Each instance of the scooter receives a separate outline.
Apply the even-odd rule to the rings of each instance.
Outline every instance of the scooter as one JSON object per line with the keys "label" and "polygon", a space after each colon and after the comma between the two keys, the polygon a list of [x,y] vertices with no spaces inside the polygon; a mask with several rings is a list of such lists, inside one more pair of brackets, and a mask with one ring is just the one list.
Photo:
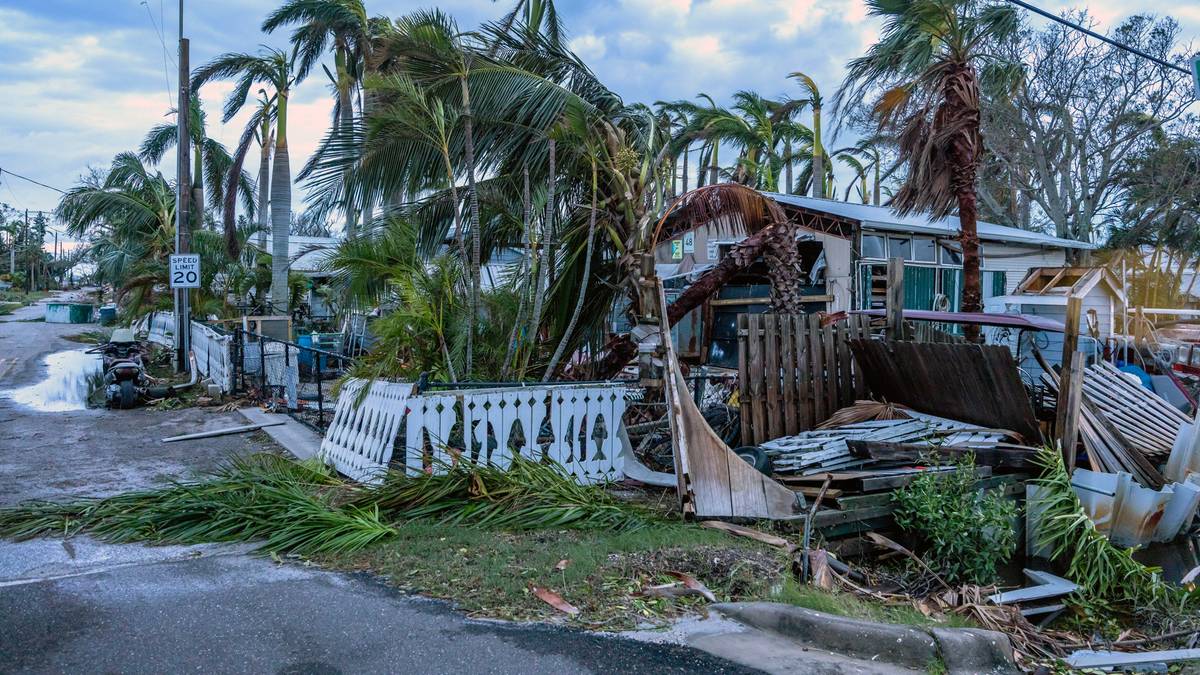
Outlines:
{"label": "scooter", "polygon": [[135,407],[139,399],[146,395],[150,380],[145,370],[143,359],[146,349],[131,329],[115,329],[108,342],[88,350],[88,353],[97,353],[102,354],[106,404],[109,408],[128,409]]}

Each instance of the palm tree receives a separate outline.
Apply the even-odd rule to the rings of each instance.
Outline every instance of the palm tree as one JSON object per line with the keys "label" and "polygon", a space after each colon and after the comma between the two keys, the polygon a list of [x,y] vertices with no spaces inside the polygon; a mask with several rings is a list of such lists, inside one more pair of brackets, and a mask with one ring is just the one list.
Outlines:
{"label": "palm tree", "polygon": [[[193,155],[192,167],[191,203],[199,206],[200,224],[205,222],[204,214],[209,209],[220,209],[224,202],[224,183],[232,165],[232,159],[227,149],[218,140],[207,137],[206,128],[207,116],[202,108],[198,95],[192,94],[190,106],[189,130]],[[154,126],[145,137],[137,153],[143,161],[156,165],[178,142],[177,123],[163,123]],[[247,211],[254,212],[253,191],[248,176],[239,175],[237,186]],[[209,185],[206,204],[205,197],[205,183]],[[176,115],[177,110],[172,108],[167,115]]]}
{"label": "palm tree", "polygon": [[[284,4],[270,14],[262,25],[262,31],[270,33],[286,25],[296,25],[291,41],[297,56],[296,72],[302,77],[307,74],[332,45],[334,59],[334,72],[330,76],[337,94],[334,116],[334,129],[347,137],[352,136],[354,114],[353,93],[360,86],[371,45],[371,29],[366,10],[362,0],[288,0]],[[353,236],[358,228],[358,207],[347,197],[345,207],[347,236]]]}
{"label": "palm tree", "polygon": [[[116,156],[107,172],[91,176],[66,192],[60,201],[56,213],[72,236],[88,241],[89,254],[96,264],[96,280],[114,286],[118,302],[128,317],[136,317],[170,297],[158,291],[168,286],[168,257],[174,250],[175,214],[175,189],[159,172],[148,169],[137,155],[127,152]],[[202,314],[219,311],[223,303],[220,292],[214,292],[213,281],[232,265],[221,248],[220,235],[202,230],[193,233],[192,250],[201,256],[202,284],[196,298],[196,312]]]}
{"label": "palm tree", "polygon": [[812,133],[807,128],[791,120],[800,107],[794,102],[768,100],[753,92],[741,91],[734,94],[734,104],[729,108],[693,106],[689,111],[691,119],[689,127],[678,138],[685,142],[693,137],[703,137],[711,143],[714,165],[718,146],[723,142],[738,148],[738,160],[731,174],[733,181],[765,190],[778,191],[779,176],[784,164],[784,147],[791,142],[806,143]]}
{"label": "palm tree", "polygon": [[[809,155],[811,164],[811,176],[816,177],[825,176],[827,171],[825,150],[822,135],[822,118],[823,100],[815,80],[802,72],[796,71],[787,76],[799,82],[806,95],[801,101],[812,109],[811,143]],[[814,196],[818,198],[826,197],[826,184],[824,180],[814,180]],[[804,195],[808,189],[804,189],[799,192]]]}
{"label": "palm tree", "polygon": [[254,135],[260,146],[260,161],[257,181],[255,187],[257,198],[257,208],[255,214],[257,220],[258,232],[257,244],[260,250],[266,252],[266,234],[270,227],[269,212],[269,196],[272,136],[271,129],[273,99],[267,95],[266,90],[259,90],[258,109],[257,115],[259,123]]}
{"label": "palm tree", "polygon": [[831,158],[839,160],[854,172],[855,179],[848,184],[842,201],[850,201],[850,193],[857,186],[860,199],[863,204],[869,203],[869,198],[867,190],[867,169],[859,159],[852,153],[841,150],[832,153]]}
{"label": "palm tree", "polygon": [[[982,300],[977,222],[976,177],[984,146],[980,128],[980,80],[975,63],[986,60],[985,77],[1011,82],[1019,73],[1019,66],[990,58],[985,51],[990,41],[1011,37],[1020,24],[1014,9],[1007,5],[984,4],[978,0],[868,0],[871,14],[884,19],[882,38],[863,56],[852,60],[835,102],[835,109],[865,99],[869,90],[881,89],[873,108],[880,130],[897,130],[898,163],[907,166],[907,175],[891,204],[902,214],[925,210],[940,218],[958,208],[963,256],[962,312],[977,312],[982,310]],[[967,338],[978,340],[979,328],[967,326]],[[1010,88],[998,85],[996,91],[1006,91]]]}
{"label": "palm tree", "polygon": [[[288,102],[292,88],[305,77],[293,57],[280,50],[265,49],[258,54],[226,53],[193,73],[192,87],[195,91],[212,79],[237,78],[237,83],[225,103],[224,121],[229,121],[246,103],[251,88],[257,83],[269,85],[273,90],[274,103],[270,111],[276,121],[271,193],[272,263],[271,301],[273,310],[280,313],[289,313],[288,268],[288,240],[291,217],[291,177],[287,135],[287,120]],[[261,123],[263,110],[259,109],[252,118],[239,146],[234,169],[239,174],[246,147]],[[227,201],[225,218],[227,239],[231,228],[232,210]]]}

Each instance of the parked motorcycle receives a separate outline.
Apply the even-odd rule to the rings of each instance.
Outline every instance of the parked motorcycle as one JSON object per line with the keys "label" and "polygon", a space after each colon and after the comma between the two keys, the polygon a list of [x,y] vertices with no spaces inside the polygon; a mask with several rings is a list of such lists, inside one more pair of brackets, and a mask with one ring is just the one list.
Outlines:
{"label": "parked motorcycle", "polygon": [[115,329],[108,342],[88,350],[88,353],[97,353],[102,355],[106,404],[109,408],[128,409],[135,407],[141,397],[145,397],[151,382],[144,365],[143,358],[147,352],[145,345],[136,339],[135,331],[128,329]]}

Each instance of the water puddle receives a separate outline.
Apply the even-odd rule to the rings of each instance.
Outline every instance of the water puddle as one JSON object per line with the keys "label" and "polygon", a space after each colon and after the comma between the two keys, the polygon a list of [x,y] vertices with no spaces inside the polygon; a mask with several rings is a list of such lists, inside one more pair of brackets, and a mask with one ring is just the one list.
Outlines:
{"label": "water puddle", "polygon": [[42,412],[63,412],[87,409],[90,394],[102,384],[102,360],[100,354],[88,354],[80,349],[49,354],[44,360],[47,371],[45,379],[36,384],[2,393],[3,395],[17,403]]}

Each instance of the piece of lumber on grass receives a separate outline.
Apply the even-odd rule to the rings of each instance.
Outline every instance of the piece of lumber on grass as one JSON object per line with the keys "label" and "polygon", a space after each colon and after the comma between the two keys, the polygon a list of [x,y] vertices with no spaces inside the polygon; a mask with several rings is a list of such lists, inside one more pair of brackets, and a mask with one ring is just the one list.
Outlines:
{"label": "piece of lumber on grass", "polygon": [[935,446],[928,444],[913,444],[855,440],[846,440],[852,456],[879,460],[917,462],[934,455],[943,459],[956,460],[967,455],[974,455],[976,464],[990,466],[1022,469],[1035,467],[1034,458],[1036,451],[1032,448],[1020,450],[996,447]]}

